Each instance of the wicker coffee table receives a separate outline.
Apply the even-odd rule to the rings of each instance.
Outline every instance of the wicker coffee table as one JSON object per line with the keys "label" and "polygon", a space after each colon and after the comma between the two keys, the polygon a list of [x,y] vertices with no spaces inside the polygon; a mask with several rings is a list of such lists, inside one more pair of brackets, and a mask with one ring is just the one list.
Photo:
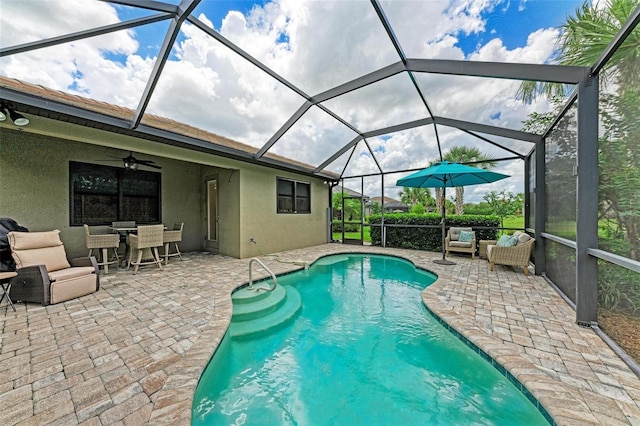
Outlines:
{"label": "wicker coffee table", "polygon": [[497,241],[495,240],[480,240],[479,243],[479,257],[483,259],[487,259],[487,246],[490,245],[495,245]]}

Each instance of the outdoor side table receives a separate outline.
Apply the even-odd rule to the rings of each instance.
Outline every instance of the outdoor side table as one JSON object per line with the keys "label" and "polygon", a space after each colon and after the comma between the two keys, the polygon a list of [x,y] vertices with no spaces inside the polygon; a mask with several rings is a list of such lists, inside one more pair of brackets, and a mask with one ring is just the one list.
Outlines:
{"label": "outdoor side table", "polygon": [[490,245],[495,245],[497,241],[495,240],[480,240],[479,243],[479,257],[483,259],[487,259],[487,246]]}
{"label": "outdoor side table", "polygon": [[6,295],[7,303],[13,309],[14,313],[16,310],[10,297],[9,294],[11,286],[11,282],[10,279],[18,275],[16,272],[0,272],[0,285],[2,288],[2,294],[0,298],[0,304],[4,299]]}

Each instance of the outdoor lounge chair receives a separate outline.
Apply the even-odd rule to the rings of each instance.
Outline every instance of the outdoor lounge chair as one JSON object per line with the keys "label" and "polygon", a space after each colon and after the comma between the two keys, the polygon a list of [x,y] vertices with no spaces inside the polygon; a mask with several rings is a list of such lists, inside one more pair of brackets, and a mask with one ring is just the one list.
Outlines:
{"label": "outdoor lounge chair", "polygon": [[515,246],[487,245],[487,256],[490,263],[490,270],[493,271],[495,263],[496,264],[511,266],[517,266],[522,268],[525,275],[529,274],[528,265],[535,241],[536,240],[525,233],[517,232],[513,234],[518,241]]}
{"label": "outdoor lounge chair", "polygon": [[11,279],[11,298],[16,301],[40,303],[46,305],[58,303],[96,292],[99,288],[99,270],[95,257],[87,257],[68,260],[63,244],[59,236],[59,230],[43,232],[9,232],[8,239],[13,259],[15,260],[17,276]]}
{"label": "outdoor lounge chair", "polygon": [[[445,241],[445,245],[446,257],[452,252],[457,252],[470,253],[473,261],[475,257],[476,245],[476,238],[475,234],[470,227],[451,227],[448,232]],[[463,231],[472,233],[471,237],[469,241],[461,241],[460,238]]]}

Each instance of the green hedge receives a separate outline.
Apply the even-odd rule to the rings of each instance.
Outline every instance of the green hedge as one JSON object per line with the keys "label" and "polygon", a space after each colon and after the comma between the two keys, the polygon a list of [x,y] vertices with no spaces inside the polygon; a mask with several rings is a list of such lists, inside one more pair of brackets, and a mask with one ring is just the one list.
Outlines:
{"label": "green hedge", "polygon": [[[427,228],[387,226],[386,237],[386,246],[391,247],[438,251],[442,251],[441,216],[437,214],[418,214],[397,213],[384,215],[385,225],[411,225],[434,226]],[[458,216],[453,215],[446,218],[446,228],[452,227],[500,227],[500,219],[495,216],[466,215]],[[381,225],[382,214],[378,214],[370,216],[371,232],[371,244],[381,246],[381,227],[375,225]],[[497,239],[497,229],[476,229],[476,241]]]}
{"label": "green hedge", "polygon": [[[345,223],[345,232],[360,232],[360,225],[358,224],[351,224],[347,223],[346,225]],[[342,232],[342,220],[333,220],[332,223],[332,232]]]}

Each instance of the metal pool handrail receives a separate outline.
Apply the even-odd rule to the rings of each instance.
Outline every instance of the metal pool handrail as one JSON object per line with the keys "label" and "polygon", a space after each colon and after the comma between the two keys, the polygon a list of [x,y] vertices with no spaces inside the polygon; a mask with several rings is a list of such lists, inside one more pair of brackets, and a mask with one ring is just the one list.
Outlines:
{"label": "metal pool handrail", "polygon": [[263,288],[255,288],[256,292],[261,290],[266,291],[272,291],[276,289],[277,283],[277,279],[275,275],[260,259],[256,258],[252,258],[249,263],[249,282],[248,289],[254,289],[253,285],[252,274],[252,266],[255,261],[262,266],[264,270],[265,270],[270,274],[273,279],[273,286],[267,289]]}

